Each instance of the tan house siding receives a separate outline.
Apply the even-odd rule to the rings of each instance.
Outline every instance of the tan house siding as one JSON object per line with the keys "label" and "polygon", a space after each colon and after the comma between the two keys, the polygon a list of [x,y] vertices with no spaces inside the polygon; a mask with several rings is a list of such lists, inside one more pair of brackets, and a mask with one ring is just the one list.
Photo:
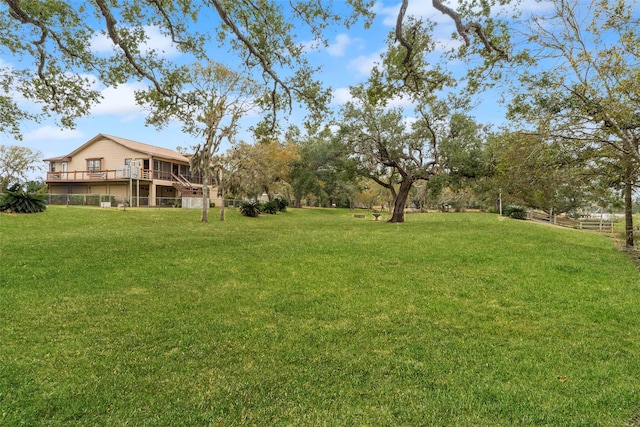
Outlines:
{"label": "tan house siding", "polygon": [[[50,194],[93,194],[117,196],[124,198],[142,198],[148,201],[148,206],[155,206],[157,201],[163,198],[175,198],[181,196],[185,190],[185,181],[193,189],[201,188],[201,184],[194,180],[196,176],[179,177],[170,175],[175,171],[189,170],[189,158],[175,151],[105,134],[99,134],[67,155],[48,159],[50,170],[46,179]],[[143,170],[139,180],[131,185],[130,180],[122,176],[122,170],[127,163],[127,159],[140,162]],[[169,174],[153,170],[157,161],[173,165]],[[210,194],[214,195],[218,192],[212,188]],[[217,205],[222,201],[213,199]]]}
{"label": "tan house siding", "polygon": [[[139,158],[141,154],[120,145],[115,144],[111,141],[103,139],[95,142],[81,151],[74,154],[68,165],[68,170],[87,170],[87,159],[100,159],[101,163],[100,170],[115,170],[117,167],[125,165],[125,159]],[[150,157],[146,156],[147,160]]]}

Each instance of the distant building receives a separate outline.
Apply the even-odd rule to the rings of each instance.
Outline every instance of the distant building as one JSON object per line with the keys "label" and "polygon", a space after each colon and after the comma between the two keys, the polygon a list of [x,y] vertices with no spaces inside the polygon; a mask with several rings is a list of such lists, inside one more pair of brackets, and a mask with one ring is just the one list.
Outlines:
{"label": "distant building", "polygon": [[[178,200],[189,206],[197,205],[194,200],[202,197],[202,179],[198,173],[192,173],[189,162],[189,158],[175,151],[105,134],[99,134],[67,155],[45,159],[49,166],[46,181],[50,195],[99,195],[120,203],[130,203],[134,206],[152,206],[175,205]],[[210,195],[215,196],[217,192],[211,190]]]}

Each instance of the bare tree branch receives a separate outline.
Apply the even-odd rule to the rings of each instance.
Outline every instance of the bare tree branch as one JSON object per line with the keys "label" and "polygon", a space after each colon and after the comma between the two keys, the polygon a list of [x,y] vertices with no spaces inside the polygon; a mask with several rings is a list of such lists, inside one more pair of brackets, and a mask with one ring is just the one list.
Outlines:
{"label": "bare tree branch", "polygon": [[469,34],[473,33],[480,39],[484,46],[486,51],[490,53],[494,52],[498,54],[498,58],[501,59],[509,60],[509,54],[503,49],[497,46],[488,39],[483,28],[479,22],[473,22],[464,24],[459,13],[443,4],[441,0],[432,0],[432,6],[442,13],[450,17],[454,21],[458,33],[464,40],[466,45],[469,46],[471,42]]}

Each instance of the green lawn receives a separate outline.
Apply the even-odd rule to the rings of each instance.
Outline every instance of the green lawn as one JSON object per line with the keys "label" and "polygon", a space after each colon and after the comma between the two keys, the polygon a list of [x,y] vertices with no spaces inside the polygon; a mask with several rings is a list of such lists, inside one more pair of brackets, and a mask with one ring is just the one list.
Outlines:
{"label": "green lawn", "polygon": [[229,210],[226,223],[217,221],[217,210],[210,213],[211,223],[199,223],[200,211],[177,209],[100,209],[50,206],[44,214],[0,216],[0,426],[218,426],[247,425],[398,426],[623,426],[637,415],[640,404],[640,272],[607,236],[481,214],[410,214],[402,225],[355,218],[347,210],[299,210],[251,219]]}

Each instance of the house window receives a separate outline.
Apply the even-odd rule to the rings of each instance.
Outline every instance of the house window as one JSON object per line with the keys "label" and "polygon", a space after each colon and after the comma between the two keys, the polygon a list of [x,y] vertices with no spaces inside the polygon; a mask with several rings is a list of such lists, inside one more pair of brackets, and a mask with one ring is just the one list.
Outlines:
{"label": "house window", "polygon": [[49,171],[52,172],[56,172],[55,162],[50,162],[50,166]]}
{"label": "house window", "polygon": [[132,159],[131,158],[127,158],[126,160],[125,158],[125,166],[130,166],[132,161]]}
{"label": "house window", "polygon": [[88,171],[97,172],[101,170],[101,160],[99,159],[88,159],[87,162],[87,169]]}

